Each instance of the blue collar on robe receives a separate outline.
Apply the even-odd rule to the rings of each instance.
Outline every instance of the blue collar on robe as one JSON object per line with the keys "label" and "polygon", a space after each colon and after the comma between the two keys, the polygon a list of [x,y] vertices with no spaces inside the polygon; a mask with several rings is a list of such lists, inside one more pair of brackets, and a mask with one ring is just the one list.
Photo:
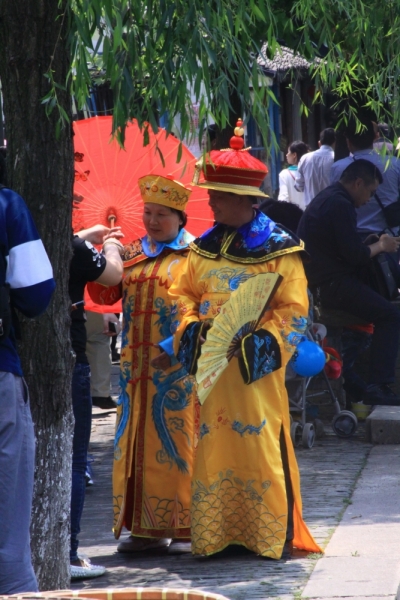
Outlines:
{"label": "blue collar on robe", "polygon": [[230,233],[235,232],[239,233],[245,242],[247,247],[252,248],[261,245],[266,242],[269,238],[276,225],[272,220],[259,210],[255,210],[255,216],[253,220],[236,230],[235,228],[218,223],[213,227],[205,231],[196,241],[205,243],[215,241],[215,238],[219,236],[222,231]]}
{"label": "blue collar on robe", "polygon": [[276,226],[276,223],[259,210],[256,210],[256,214],[252,221],[240,227],[237,231],[242,237],[247,249],[255,248],[264,244],[267,242]]}
{"label": "blue collar on robe", "polygon": [[166,248],[174,250],[183,250],[188,247],[191,242],[196,238],[183,228],[179,232],[176,238],[172,242],[168,243],[158,242],[152,239],[148,234],[141,239],[142,245],[142,250],[147,257],[153,258],[159,255]]}
{"label": "blue collar on robe", "polygon": [[286,230],[257,209],[253,220],[237,229],[218,223],[195,240],[191,245],[192,249],[199,254],[212,259],[221,256],[234,262],[249,263],[255,263],[264,262],[281,255],[293,252],[304,251],[304,245],[295,234]]}

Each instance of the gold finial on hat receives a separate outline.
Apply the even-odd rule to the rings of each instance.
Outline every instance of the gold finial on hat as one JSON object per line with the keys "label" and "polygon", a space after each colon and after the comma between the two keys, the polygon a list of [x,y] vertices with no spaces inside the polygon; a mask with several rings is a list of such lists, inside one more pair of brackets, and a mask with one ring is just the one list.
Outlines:
{"label": "gold finial on hat", "polygon": [[230,148],[234,149],[235,150],[239,150],[243,149],[244,145],[244,140],[243,138],[244,134],[243,121],[240,119],[237,120],[236,126],[234,130],[234,134],[235,135],[230,138]]}

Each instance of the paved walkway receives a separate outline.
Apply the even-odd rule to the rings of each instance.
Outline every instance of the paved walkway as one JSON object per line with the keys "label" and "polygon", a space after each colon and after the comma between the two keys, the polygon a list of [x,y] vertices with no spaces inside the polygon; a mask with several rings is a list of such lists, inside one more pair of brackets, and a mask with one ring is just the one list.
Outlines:
{"label": "paved walkway", "polygon": [[[225,557],[195,558],[190,555],[134,557],[116,552],[116,543],[112,534],[112,499],[111,486],[112,446],[115,417],[115,411],[106,412],[94,407],[92,440],[90,451],[94,458],[94,486],[87,489],[87,494],[82,524],[80,551],[91,558],[94,563],[105,565],[108,570],[106,575],[96,579],[72,584],[73,589],[89,588],[144,587],[196,588],[219,593],[232,600],[270,599],[299,600],[315,566],[328,559],[313,555],[304,556],[300,553],[288,561],[274,561],[247,554]],[[364,442],[362,431],[352,440],[342,440],[333,435],[327,425],[327,435],[316,443],[312,450],[298,449],[297,454],[302,480],[302,492],[305,520],[319,544],[326,547],[346,508],[350,509],[352,493],[372,447]],[[333,590],[329,572],[322,576],[326,583],[324,590]],[[318,588],[318,598],[340,596],[340,594],[321,594],[322,588]],[[386,463],[392,447],[386,446],[387,458],[381,456],[381,464]],[[352,551],[363,551],[362,544]]]}
{"label": "paved walkway", "polygon": [[319,560],[303,592],[302,598],[345,598],[349,600],[377,599],[394,600],[398,597],[400,575],[400,446],[374,446],[368,457],[367,463],[357,483],[356,489],[339,525],[326,548],[324,557]]}

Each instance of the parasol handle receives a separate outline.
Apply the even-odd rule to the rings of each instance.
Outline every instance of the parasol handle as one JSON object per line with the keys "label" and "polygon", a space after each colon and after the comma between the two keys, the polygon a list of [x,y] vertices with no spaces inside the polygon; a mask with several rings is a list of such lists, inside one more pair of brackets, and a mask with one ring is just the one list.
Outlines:
{"label": "parasol handle", "polygon": [[117,218],[115,214],[111,214],[108,216],[108,220],[110,224],[110,226],[112,229],[115,225],[116,218]]}

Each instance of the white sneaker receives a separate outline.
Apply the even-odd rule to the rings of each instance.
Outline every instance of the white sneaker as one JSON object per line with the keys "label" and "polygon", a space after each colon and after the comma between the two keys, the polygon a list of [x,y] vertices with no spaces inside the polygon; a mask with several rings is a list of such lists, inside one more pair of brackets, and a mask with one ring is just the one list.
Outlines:
{"label": "white sneaker", "polygon": [[102,575],[106,572],[106,568],[102,566],[98,565],[92,565],[89,559],[85,558],[80,558],[81,566],[75,565],[70,564],[70,574],[71,580],[76,579],[93,578],[98,577]]}
{"label": "white sneaker", "polygon": [[171,555],[176,555],[180,554],[191,553],[191,543],[192,542],[182,541],[178,539],[172,541],[168,548],[168,554]]}

